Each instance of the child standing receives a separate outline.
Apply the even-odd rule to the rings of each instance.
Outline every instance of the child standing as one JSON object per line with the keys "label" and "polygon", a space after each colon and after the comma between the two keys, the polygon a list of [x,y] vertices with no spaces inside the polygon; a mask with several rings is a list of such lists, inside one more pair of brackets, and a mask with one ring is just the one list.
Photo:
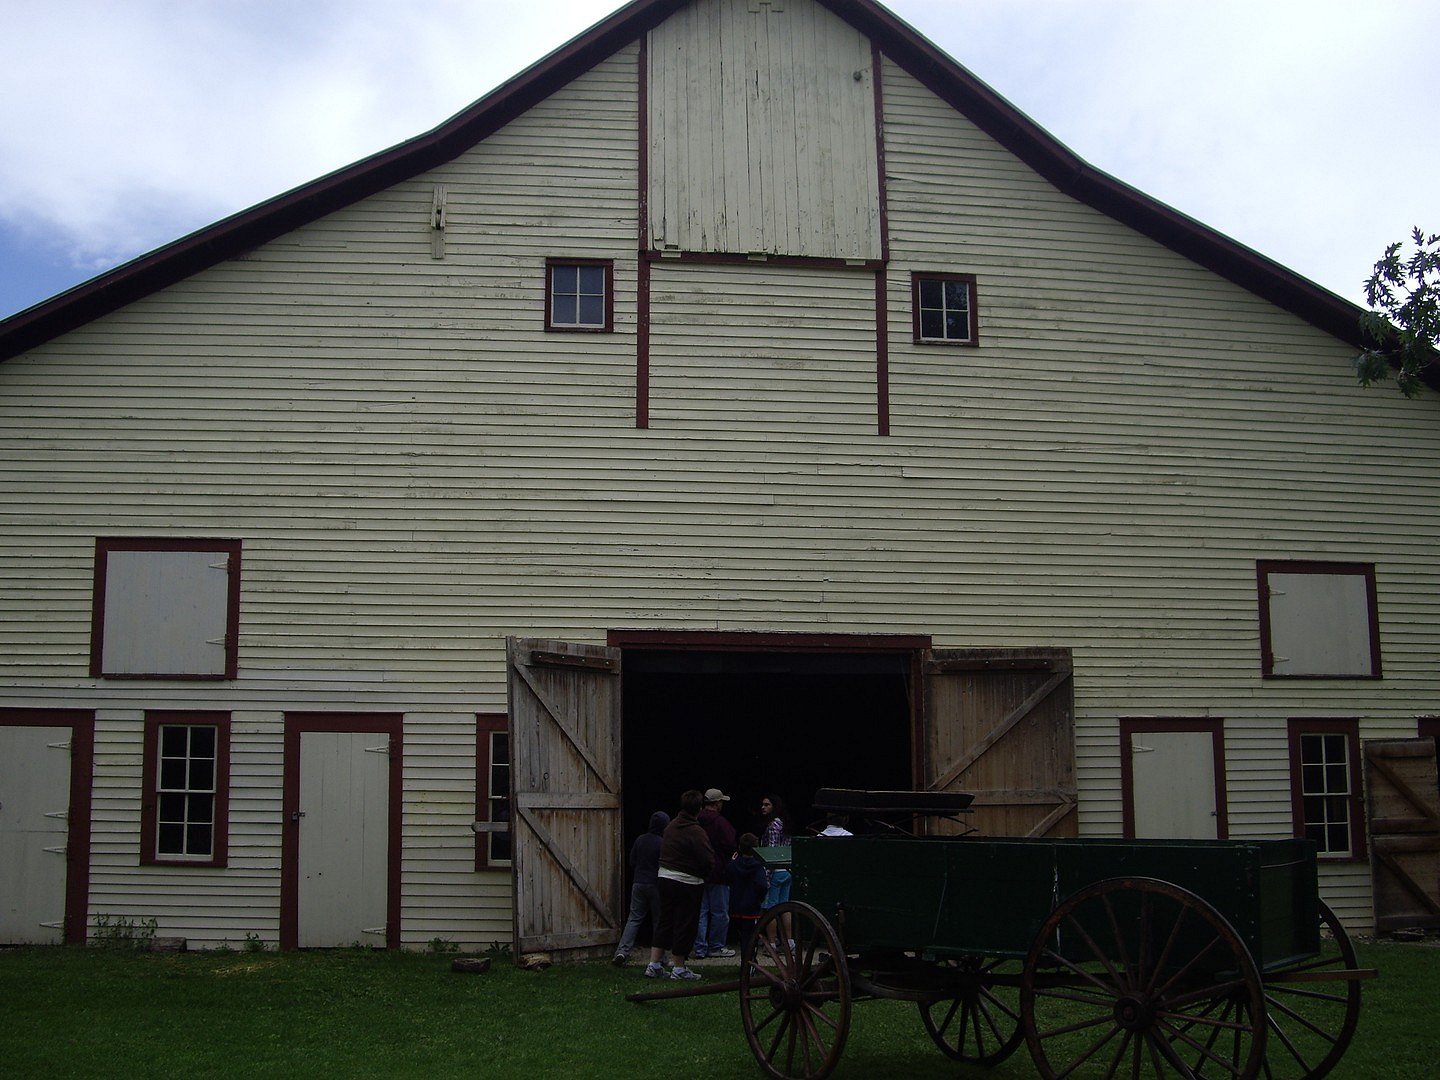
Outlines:
{"label": "child standing", "polygon": [[754,852],[758,839],[754,833],[744,833],[737,839],[738,852],[726,866],[725,876],[730,892],[730,916],[732,924],[736,927],[741,958],[748,957],[750,944],[767,890],[767,877],[764,865]]}

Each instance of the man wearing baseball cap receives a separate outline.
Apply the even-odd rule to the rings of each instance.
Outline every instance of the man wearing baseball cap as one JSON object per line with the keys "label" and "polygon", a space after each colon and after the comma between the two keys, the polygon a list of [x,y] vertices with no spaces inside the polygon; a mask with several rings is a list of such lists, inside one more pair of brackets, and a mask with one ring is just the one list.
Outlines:
{"label": "man wearing baseball cap", "polygon": [[699,815],[699,822],[709,838],[715,857],[715,864],[705,883],[697,935],[691,955],[697,959],[731,957],[736,955],[736,951],[727,947],[729,924],[729,888],[725,883],[725,868],[737,851],[735,830],[722,813],[723,804],[731,798],[716,786],[704,791],[704,806]]}

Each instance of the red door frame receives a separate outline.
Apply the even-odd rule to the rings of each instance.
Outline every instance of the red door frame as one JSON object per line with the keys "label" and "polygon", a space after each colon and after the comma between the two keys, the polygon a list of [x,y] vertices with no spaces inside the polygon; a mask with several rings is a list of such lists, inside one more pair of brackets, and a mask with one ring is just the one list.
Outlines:
{"label": "red door frame", "polygon": [[1216,831],[1218,839],[1228,839],[1228,813],[1223,718],[1128,717],[1119,719],[1119,731],[1122,801],[1122,835],[1129,840],[1135,837],[1135,815],[1132,754],[1133,741],[1135,734],[1150,732],[1207,732],[1211,734],[1215,776]]}
{"label": "red door frame", "polygon": [[398,949],[400,945],[401,907],[401,865],[403,774],[403,714],[287,713],[285,719],[282,808],[283,818],[282,861],[280,908],[280,949],[298,949],[299,803],[301,733],[306,731],[350,733],[370,732],[387,734],[390,738],[389,759],[386,948]]}
{"label": "red door frame", "polygon": [[62,939],[65,944],[83,944],[87,941],[92,799],[94,756],[94,712],[85,710],[12,709],[3,707],[0,711],[0,726],[70,727],[71,757],[69,802],[67,810],[66,884]]}

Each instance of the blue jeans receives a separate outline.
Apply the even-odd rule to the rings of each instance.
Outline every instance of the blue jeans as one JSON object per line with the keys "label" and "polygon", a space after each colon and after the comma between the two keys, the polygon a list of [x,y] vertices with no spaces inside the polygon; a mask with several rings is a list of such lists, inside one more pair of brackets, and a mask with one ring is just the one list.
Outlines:
{"label": "blue jeans", "polygon": [[629,916],[616,949],[616,955],[628,957],[634,948],[638,931],[647,916],[651,917],[653,934],[659,913],[659,900],[658,887],[653,884],[632,884]]}
{"label": "blue jeans", "polygon": [[718,885],[706,884],[704,888],[699,925],[692,954],[698,958],[703,958],[712,952],[717,952],[725,947],[729,928],[729,887],[722,884]]}

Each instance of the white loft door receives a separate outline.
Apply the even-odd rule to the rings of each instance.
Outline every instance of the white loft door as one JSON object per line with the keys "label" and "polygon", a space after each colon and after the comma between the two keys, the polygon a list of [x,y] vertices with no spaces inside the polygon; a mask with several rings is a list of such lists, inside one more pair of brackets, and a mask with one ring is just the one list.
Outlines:
{"label": "white loft door", "polygon": [[0,944],[57,944],[62,941],[65,908],[71,728],[22,726],[0,726]]}
{"label": "white loft door", "polygon": [[1137,838],[1193,839],[1216,839],[1218,834],[1214,740],[1209,732],[1156,732],[1136,731],[1131,744],[1135,834]]}
{"label": "white loft door", "polygon": [[386,735],[373,732],[303,732],[300,738],[300,796],[297,937],[299,947],[386,946],[389,838],[389,760]]}

